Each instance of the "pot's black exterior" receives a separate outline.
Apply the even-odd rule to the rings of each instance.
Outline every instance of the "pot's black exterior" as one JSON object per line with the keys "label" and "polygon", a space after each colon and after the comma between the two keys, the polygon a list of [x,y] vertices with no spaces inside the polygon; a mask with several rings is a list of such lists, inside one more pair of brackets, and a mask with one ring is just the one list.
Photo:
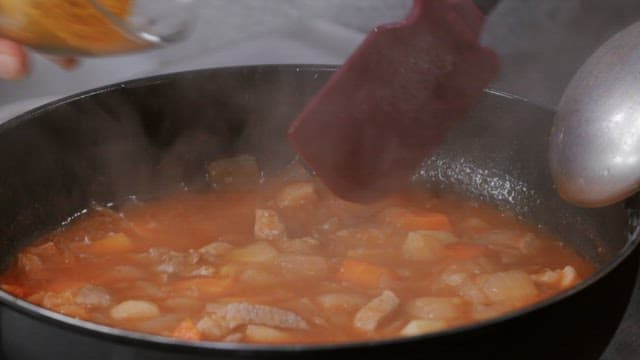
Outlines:
{"label": "pot's black exterior", "polygon": [[[347,345],[311,347],[252,347],[207,343],[197,345],[99,327],[58,316],[16,300],[0,291],[0,358],[21,360],[42,359],[164,359],[311,358],[552,359],[597,359],[611,339],[627,306],[638,268],[637,238],[627,238],[627,211],[620,205],[598,210],[586,210],[569,207],[555,195],[546,168],[546,141],[552,114],[523,101],[489,93],[474,112],[416,177],[416,184],[464,192],[485,201],[507,207],[524,218],[544,225],[548,230],[557,233],[600,266],[599,273],[573,291],[509,317],[442,334],[406,340]],[[17,250],[40,233],[48,231],[87,206],[92,199],[102,204],[134,194],[144,197],[153,196],[187,185],[196,188],[204,183],[204,165],[214,157],[232,153],[253,152],[267,169],[283,165],[291,156],[285,138],[287,123],[324,82],[333,69],[319,66],[268,66],[221,69],[172,75],[117,85],[36,110],[0,127],[0,259],[6,264]]]}

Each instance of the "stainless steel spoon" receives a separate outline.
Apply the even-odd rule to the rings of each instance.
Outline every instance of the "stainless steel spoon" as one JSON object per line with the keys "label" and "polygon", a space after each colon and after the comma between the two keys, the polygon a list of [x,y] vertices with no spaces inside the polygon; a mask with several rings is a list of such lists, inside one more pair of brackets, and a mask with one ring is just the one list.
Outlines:
{"label": "stainless steel spoon", "polygon": [[560,195],[565,199],[579,206],[590,207],[605,206],[619,201],[633,194],[640,186],[640,21],[613,36],[590,57],[573,78],[562,97],[554,121],[550,142],[550,161],[551,173]]}

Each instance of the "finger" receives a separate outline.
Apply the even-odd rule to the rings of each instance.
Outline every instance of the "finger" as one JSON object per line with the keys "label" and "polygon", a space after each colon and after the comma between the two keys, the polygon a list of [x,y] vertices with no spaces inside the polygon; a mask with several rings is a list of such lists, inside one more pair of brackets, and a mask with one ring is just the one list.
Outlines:
{"label": "finger", "polygon": [[12,41],[0,38],[0,79],[11,80],[16,80],[25,76],[28,69],[27,56],[25,50],[18,44]]}
{"label": "finger", "polygon": [[68,70],[74,69],[78,64],[78,60],[75,58],[66,58],[50,56],[45,56],[46,59],[54,63],[63,69]]}

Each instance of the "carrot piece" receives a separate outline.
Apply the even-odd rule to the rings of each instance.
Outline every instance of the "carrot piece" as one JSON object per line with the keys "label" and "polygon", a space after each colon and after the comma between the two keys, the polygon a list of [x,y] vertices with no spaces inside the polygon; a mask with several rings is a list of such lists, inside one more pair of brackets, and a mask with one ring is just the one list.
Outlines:
{"label": "carrot piece", "polygon": [[202,335],[193,322],[190,318],[186,318],[175,328],[172,334],[172,337],[185,340],[197,341],[202,340]]}
{"label": "carrot piece", "polygon": [[129,237],[124,234],[120,233],[114,233],[116,234],[111,234],[99,240],[93,242],[89,245],[88,250],[95,255],[104,255],[128,252],[134,249],[135,245]]}
{"label": "carrot piece", "polygon": [[26,296],[27,290],[22,287],[18,285],[6,284],[2,284],[1,286],[0,284],[0,288],[6,292],[17,297],[23,298]]}
{"label": "carrot piece", "polygon": [[197,278],[187,279],[176,282],[173,286],[174,289],[180,292],[189,291],[193,291],[205,295],[220,295],[229,291],[232,284],[231,278],[226,278],[208,277],[206,278]]}
{"label": "carrot piece", "polygon": [[346,258],[343,262],[338,275],[339,280],[352,283],[367,288],[373,288],[377,287],[384,276],[391,276],[394,274],[389,269],[363,261]]}
{"label": "carrot piece", "polygon": [[414,213],[406,211],[392,211],[387,214],[386,220],[407,231],[424,230],[432,230],[451,231],[452,227],[448,217],[445,214],[433,212],[424,212]]}
{"label": "carrot piece", "polygon": [[470,259],[486,255],[490,251],[487,247],[483,245],[475,244],[453,243],[445,246],[445,255],[453,258],[461,260]]}

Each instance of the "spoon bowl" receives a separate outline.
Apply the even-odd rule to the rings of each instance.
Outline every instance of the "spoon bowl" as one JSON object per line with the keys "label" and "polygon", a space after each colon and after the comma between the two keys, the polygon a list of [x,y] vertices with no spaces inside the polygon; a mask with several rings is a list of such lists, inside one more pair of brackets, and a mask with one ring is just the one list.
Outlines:
{"label": "spoon bowl", "polygon": [[640,184],[640,21],[618,33],[597,49],[574,76],[562,97],[555,117],[550,139],[550,167],[554,182],[560,195],[566,200],[580,206],[589,207],[606,206],[624,199],[636,192]]}

